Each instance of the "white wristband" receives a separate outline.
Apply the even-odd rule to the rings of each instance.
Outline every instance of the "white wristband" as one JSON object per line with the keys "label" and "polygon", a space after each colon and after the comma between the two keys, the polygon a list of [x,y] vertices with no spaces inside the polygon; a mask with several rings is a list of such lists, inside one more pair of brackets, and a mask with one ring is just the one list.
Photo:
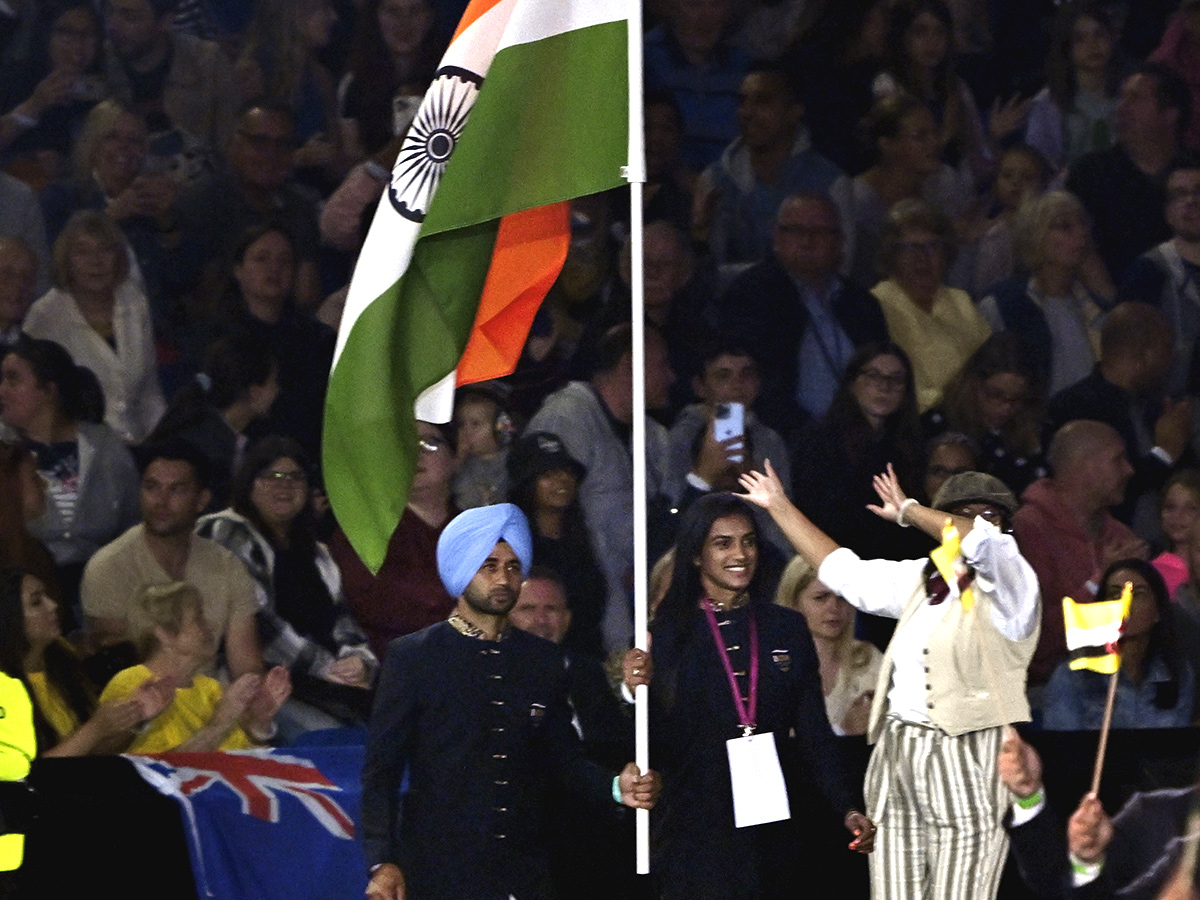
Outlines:
{"label": "white wristband", "polygon": [[905,516],[907,511],[911,506],[918,505],[918,501],[914,498],[907,498],[900,504],[896,518],[896,524],[906,528],[911,526],[905,520]]}

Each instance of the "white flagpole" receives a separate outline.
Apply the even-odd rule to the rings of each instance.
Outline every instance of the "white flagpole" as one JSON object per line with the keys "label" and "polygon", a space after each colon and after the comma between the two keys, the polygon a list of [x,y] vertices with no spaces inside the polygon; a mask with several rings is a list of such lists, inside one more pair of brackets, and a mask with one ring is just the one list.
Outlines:
{"label": "white flagpole", "polygon": [[[648,579],[647,546],[644,365],[643,193],[645,174],[643,107],[642,0],[628,0],[629,153],[625,176],[630,185],[630,216],[633,416],[632,425],[634,569],[634,639],[636,648],[647,650],[647,587]],[[648,688],[640,685],[635,692],[635,761],[643,773],[649,769],[648,715]],[[636,810],[637,874],[649,873],[649,811]]]}

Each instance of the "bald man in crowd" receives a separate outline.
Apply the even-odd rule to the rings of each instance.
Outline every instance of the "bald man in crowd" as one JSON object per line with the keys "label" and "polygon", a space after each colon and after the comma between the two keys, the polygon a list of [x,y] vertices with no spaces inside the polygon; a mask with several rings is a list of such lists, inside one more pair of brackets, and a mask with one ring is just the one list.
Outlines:
{"label": "bald man in crowd", "polygon": [[[458,599],[450,618],[390,643],[371,720],[363,774],[363,832],[370,873],[367,900],[502,900],[511,896],[529,900],[553,898],[541,815],[550,782],[569,787],[603,808],[617,802],[642,809],[652,807],[658,793],[658,778],[630,763],[617,776],[585,758],[571,721],[562,656],[551,643],[511,627],[508,620],[533,554],[528,521],[514,504],[499,504],[464,511],[448,524],[437,542],[438,571],[449,594]],[[409,784],[403,800],[399,793],[406,770]]]}
{"label": "bald man in crowd", "polygon": [[1014,529],[1020,549],[1037,574],[1043,599],[1041,635],[1029,670],[1030,687],[1044,685],[1055,666],[1067,657],[1061,606],[1061,597],[1068,596],[1081,603],[1095,599],[1099,578],[1109,563],[1127,557],[1146,557],[1147,545],[1113,515],[1111,509],[1122,501],[1132,470],[1121,435],[1108,424],[1092,420],[1080,420],[1067,423],[1052,438],[1047,455],[1052,475],[1034,482],[1024,493],[1022,505],[1014,517]]}

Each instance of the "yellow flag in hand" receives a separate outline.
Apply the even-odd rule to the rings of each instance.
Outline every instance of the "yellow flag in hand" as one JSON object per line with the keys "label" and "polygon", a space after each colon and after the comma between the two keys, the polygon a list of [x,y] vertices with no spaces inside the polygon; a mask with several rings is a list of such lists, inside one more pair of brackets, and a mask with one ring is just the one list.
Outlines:
{"label": "yellow flag in hand", "polygon": [[951,519],[947,518],[942,535],[942,544],[930,553],[930,557],[950,590],[950,597],[960,596],[965,611],[970,611],[973,605],[973,594],[968,580],[969,569],[961,553],[961,540],[958,532]]}
{"label": "yellow flag in hand", "polygon": [[1063,597],[1063,613],[1070,668],[1074,670],[1087,669],[1103,674],[1113,674],[1118,671],[1120,662],[1117,645],[1121,635],[1123,623],[1129,612],[1132,594],[1132,583],[1126,582],[1120,599],[1087,603],[1077,603],[1069,597]]}

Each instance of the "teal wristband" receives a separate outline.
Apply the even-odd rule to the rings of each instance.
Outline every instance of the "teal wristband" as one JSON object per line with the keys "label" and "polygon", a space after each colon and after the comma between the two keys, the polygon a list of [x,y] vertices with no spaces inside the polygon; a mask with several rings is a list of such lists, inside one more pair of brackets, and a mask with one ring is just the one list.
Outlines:
{"label": "teal wristband", "polygon": [[613,778],[612,785],[612,795],[615,802],[622,805],[622,796],[619,781],[619,775]]}

